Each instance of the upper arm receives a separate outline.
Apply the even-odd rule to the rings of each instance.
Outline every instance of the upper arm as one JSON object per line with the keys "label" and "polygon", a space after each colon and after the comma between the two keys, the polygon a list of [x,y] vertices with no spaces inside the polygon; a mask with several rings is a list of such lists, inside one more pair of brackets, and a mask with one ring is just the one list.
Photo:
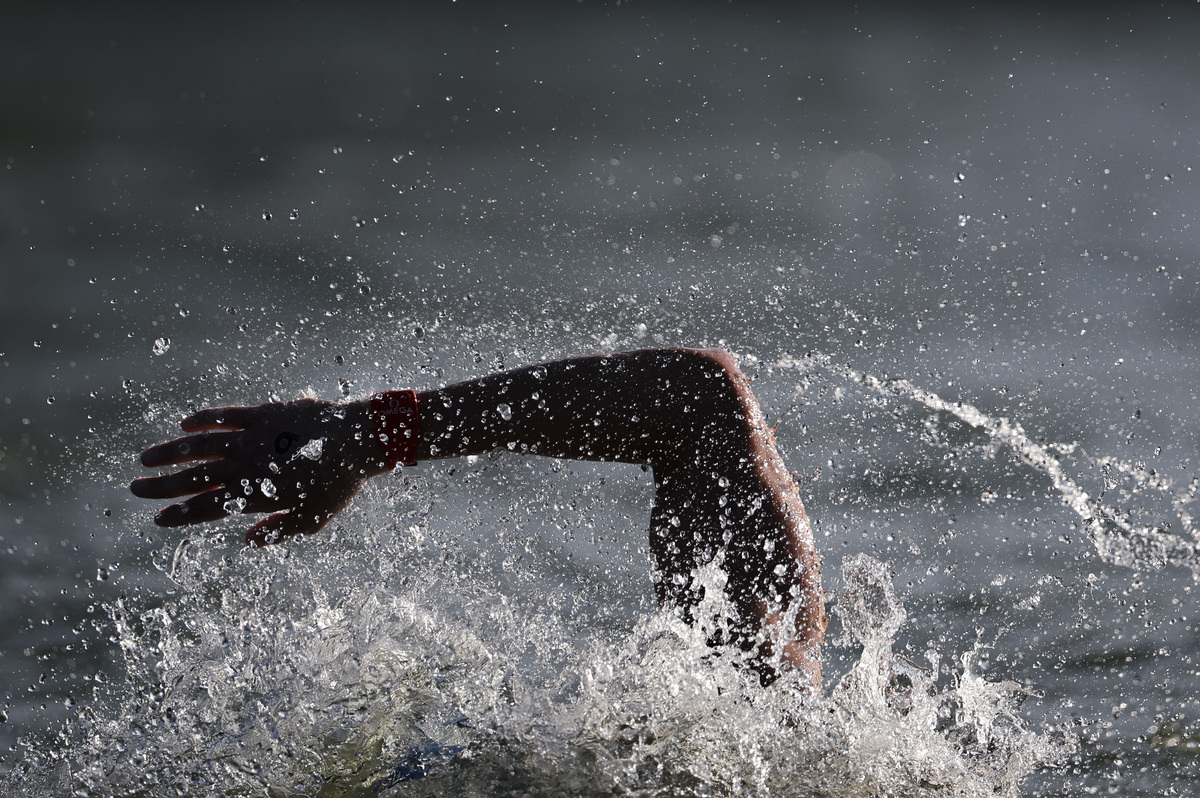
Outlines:
{"label": "upper arm", "polygon": [[695,423],[684,423],[674,429],[680,439],[655,467],[656,494],[651,533],[652,549],[660,571],[675,578],[660,581],[660,598],[685,605],[699,599],[691,579],[678,579],[721,553],[728,578],[727,591],[741,619],[755,634],[768,617],[776,616],[799,599],[806,608],[796,622],[806,629],[806,638],[818,639],[824,626],[819,565],[808,521],[796,486],[779,453],[749,383],[732,356],[720,350],[686,350],[688,363],[678,372],[681,377],[678,411],[685,411],[697,397],[703,407]]}

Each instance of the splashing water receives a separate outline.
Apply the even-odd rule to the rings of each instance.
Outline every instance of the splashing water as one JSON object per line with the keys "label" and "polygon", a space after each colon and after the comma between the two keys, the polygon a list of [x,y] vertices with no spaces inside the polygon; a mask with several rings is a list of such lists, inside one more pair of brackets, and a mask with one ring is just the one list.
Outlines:
{"label": "splashing water", "polygon": [[[847,640],[863,647],[860,659],[826,697],[787,681],[761,689],[736,657],[713,653],[704,633],[664,610],[644,615],[622,639],[571,627],[545,608],[461,583],[453,572],[433,566],[406,575],[388,564],[415,553],[395,537],[351,552],[327,547],[308,562],[281,549],[223,555],[220,547],[190,540],[180,544],[171,573],[181,591],[177,602],[140,612],[119,603],[111,611],[128,672],[130,692],[82,713],[64,749],[70,764],[46,778],[49,789],[123,795],[187,793],[355,795],[525,794],[532,791],[579,795],[738,794],[816,796],[936,795],[1014,796],[1027,773],[1062,756],[1069,747],[1026,729],[1017,713],[1020,689],[986,682],[971,670],[971,654],[964,656],[957,686],[938,692],[926,671],[891,654],[891,641],[905,620],[883,565],[862,555],[843,563],[846,586],[837,603]],[[721,573],[710,567],[700,577],[718,597]],[[720,615],[724,599],[708,600],[701,617]]]}
{"label": "splashing water", "polygon": [[[398,495],[374,493],[340,519],[333,534],[262,550],[231,550],[221,534],[186,540],[157,558],[173,589],[164,600],[128,599],[108,608],[126,671],[47,748],[18,769],[18,784],[64,793],[137,794],[485,795],[539,792],[592,795],[1016,796],[1026,777],[1069,756],[1075,743],[1066,730],[1031,728],[1019,712],[1025,688],[984,678],[982,643],[963,653],[926,646],[923,665],[893,652],[907,619],[884,564],[862,554],[842,559],[842,589],[830,601],[841,630],[830,646],[856,652],[821,694],[786,679],[762,689],[737,655],[708,648],[711,629],[689,627],[668,609],[605,613],[605,597],[616,585],[581,587],[559,572],[540,574],[521,559],[536,548],[536,535],[511,518],[488,530],[496,542],[475,552],[452,542],[458,530],[438,528],[429,512],[449,476],[449,466],[436,477],[405,474]],[[772,365],[793,372],[825,371],[886,401],[900,399],[959,420],[987,436],[991,453],[1006,446],[1019,462],[1046,475],[1106,562],[1142,569],[1177,565],[1197,574],[1195,543],[1156,526],[1133,524],[1123,512],[1093,497],[1068,475],[1063,461],[1077,446],[1033,441],[1017,423],[942,398],[905,380],[885,380],[812,356],[781,358]],[[1185,534],[1196,536],[1190,506],[1197,484],[1179,489],[1164,476],[1109,458],[1094,458],[1097,468],[1129,478],[1141,490],[1169,494]],[[710,566],[698,576],[707,589],[700,618],[725,617],[720,571]],[[520,457],[501,455],[492,462],[503,482]],[[633,524],[625,533],[637,539],[645,530]]]}
{"label": "splashing water", "polygon": [[1186,506],[1194,501],[1200,488],[1200,480],[1194,478],[1180,491],[1172,481],[1154,472],[1110,458],[1100,458],[1095,461],[1106,472],[1113,471],[1132,478],[1140,492],[1149,489],[1164,493],[1173,493],[1172,506],[1183,528],[1192,539],[1186,539],[1155,526],[1132,524],[1121,511],[1092,497],[1067,475],[1057,455],[1071,454],[1078,448],[1075,444],[1039,443],[1031,439],[1020,425],[1005,418],[991,417],[969,403],[948,401],[903,379],[883,379],[836,364],[827,356],[816,353],[804,358],[783,357],[775,364],[780,368],[805,370],[822,367],[881,396],[909,399],[935,411],[948,413],[986,434],[996,446],[1008,446],[1022,463],[1047,475],[1065,504],[1079,517],[1099,555],[1105,562],[1129,568],[1156,569],[1168,566],[1184,567],[1191,571],[1194,579],[1200,580],[1200,558],[1196,549],[1200,535]]}

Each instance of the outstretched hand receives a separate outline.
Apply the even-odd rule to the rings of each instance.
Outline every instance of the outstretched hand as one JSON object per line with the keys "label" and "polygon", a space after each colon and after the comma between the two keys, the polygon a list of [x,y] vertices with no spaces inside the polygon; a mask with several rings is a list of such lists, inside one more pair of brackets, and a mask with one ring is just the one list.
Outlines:
{"label": "outstretched hand", "polygon": [[171,474],[137,479],[129,486],[136,496],[153,499],[190,498],[163,508],[154,518],[157,525],[171,527],[213,521],[235,513],[273,513],[253,526],[246,535],[247,545],[266,545],[294,535],[316,533],[349,504],[367,479],[386,470],[378,444],[374,441],[368,408],[364,402],[342,404],[303,398],[294,402],[205,409],[183,419],[180,427],[190,435],[150,447],[141,456],[142,465],[153,468],[201,462]]}

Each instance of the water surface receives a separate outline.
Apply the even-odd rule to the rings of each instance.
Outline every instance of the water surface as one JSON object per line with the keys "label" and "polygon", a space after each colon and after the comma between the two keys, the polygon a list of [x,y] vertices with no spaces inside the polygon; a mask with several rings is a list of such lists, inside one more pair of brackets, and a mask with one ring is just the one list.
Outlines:
{"label": "water surface", "polygon": [[[375,789],[420,769],[424,778],[387,787],[406,792],[562,790],[961,794],[1187,794],[1194,774],[1196,647],[1192,569],[1170,564],[1139,530],[1161,530],[1189,555],[1197,420],[1195,19],[1177,12],[921,13],[870,8],[815,14],[762,6],[483,6],[460,2],[417,14],[372,6],[20,11],[0,31],[0,251],[0,564],[4,769],[101,793],[208,783],[232,792]],[[165,535],[126,490],[138,449],[167,435],[189,407],[314,393],[331,399],[393,385],[427,386],[552,357],[676,343],[725,346],[740,355],[805,491],[835,608],[874,607],[834,616],[824,698],[758,692],[653,604],[644,544],[651,485],[643,471],[500,456],[418,469],[376,487],[326,536],[270,553],[240,550],[240,524]],[[1057,464],[1040,463],[996,428],[1002,418]],[[1054,471],[1112,514],[1097,528],[1065,483]],[[972,425],[956,402],[967,402],[992,424]]]}

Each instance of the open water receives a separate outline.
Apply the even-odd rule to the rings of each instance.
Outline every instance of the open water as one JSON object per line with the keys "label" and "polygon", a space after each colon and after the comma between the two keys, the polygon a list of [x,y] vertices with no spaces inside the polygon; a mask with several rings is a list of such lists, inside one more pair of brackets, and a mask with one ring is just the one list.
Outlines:
{"label": "open water", "polygon": [[[0,29],[0,769],[12,794],[532,794],[929,796],[1194,794],[1200,761],[1200,647],[1196,632],[1200,167],[1197,13],[1184,6],[996,11],[865,6],[814,11],[783,4],[457,4],[416,11],[382,4],[15,7]],[[832,617],[823,694],[757,687],[653,601],[645,534],[652,485],[642,470],[505,454],[417,467],[376,483],[326,534],[265,551],[241,548],[242,521],[166,533],[127,491],[140,449],[169,435],[190,407],[298,396],[351,397],[390,385],[429,386],[554,357],[659,345],[724,346],[740,356],[800,482],[824,561]]]}

